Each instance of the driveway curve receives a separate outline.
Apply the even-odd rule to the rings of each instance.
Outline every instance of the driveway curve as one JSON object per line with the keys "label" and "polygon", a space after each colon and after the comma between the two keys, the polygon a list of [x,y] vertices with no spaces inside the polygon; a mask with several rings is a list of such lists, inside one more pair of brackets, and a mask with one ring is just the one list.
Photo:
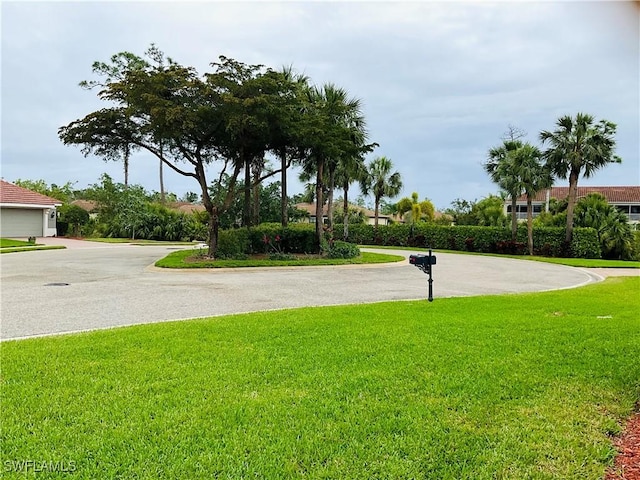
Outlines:
{"label": "driveway curve", "polygon": [[[1,310],[0,339],[4,340],[107,328],[129,325],[266,310],[386,301],[425,299],[427,295],[427,276],[406,261],[392,264],[357,266],[179,270],[158,269],[152,264],[176,248],[165,246],[109,245],[71,242],[66,250],[38,251],[1,255]],[[433,275],[434,299],[446,297],[527,292],[570,288],[601,280],[601,276],[586,270],[551,264],[503,258],[438,253]],[[407,256],[413,252],[398,250],[393,252]]]}

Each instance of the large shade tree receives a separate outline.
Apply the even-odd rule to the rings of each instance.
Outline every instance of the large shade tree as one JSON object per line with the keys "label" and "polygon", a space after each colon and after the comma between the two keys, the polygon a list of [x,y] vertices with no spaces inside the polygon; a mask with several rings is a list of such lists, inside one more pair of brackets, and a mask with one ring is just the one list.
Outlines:
{"label": "large shade tree", "polygon": [[[201,77],[193,68],[180,65],[172,61],[162,62],[134,62],[135,68],[126,68],[116,77],[107,77],[102,82],[98,96],[109,103],[109,107],[94,112],[59,129],[59,137],[66,145],[80,145],[84,154],[96,153],[106,156],[127,143],[157,156],[163,164],[180,175],[191,177],[199,184],[203,203],[209,215],[209,256],[214,257],[217,246],[219,217],[232,202],[235,192],[235,183],[248,158],[253,159],[263,147],[262,127],[267,122],[262,115],[243,116],[238,107],[245,99],[238,93],[243,91],[237,84],[264,74],[259,66],[251,66],[221,56],[221,62],[212,64],[214,71]],[[228,178],[229,189],[222,198],[212,198],[209,192],[210,184],[206,169],[214,161],[220,164],[219,175],[212,183],[222,183],[222,178]],[[152,48],[146,54],[152,58],[159,53]],[[254,128],[260,133],[254,135]]]}
{"label": "large shade tree", "polygon": [[544,145],[548,145],[544,155],[547,164],[552,172],[557,178],[568,179],[569,186],[565,242],[569,243],[572,237],[574,222],[574,210],[576,202],[578,181],[581,175],[587,178],[591,177],[595,172],[611,163],[620,163],[622,159],[615,154],[615,139],[616,125],[610,121],[602,120],[596,123],[593,116],[579,112],[574,118],[570,116],[563,116],[557,119],[555,131],[542,131],[539,136]]}
{"label": "large shade tree", "polygon": [[402,187],[402,180],[399,171],[393,171],[393,162],[388,158],[383,156],[374,158],[368,166],[366,176],[365,174],[360,183],[363,194],[367,195],[371,194],[374,198],[374,213],[375,217],[374,224],[375,228],[378,228],[380,203],[383,198],[393,198],[400,194]]}

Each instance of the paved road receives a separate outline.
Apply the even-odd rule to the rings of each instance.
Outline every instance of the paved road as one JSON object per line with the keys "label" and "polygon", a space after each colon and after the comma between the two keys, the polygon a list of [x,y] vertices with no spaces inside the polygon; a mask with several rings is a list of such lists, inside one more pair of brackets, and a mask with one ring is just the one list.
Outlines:
{"label": "paved road", "polygon": [[[108,245],[60,240],[72,248],[1,255],[1,312],[0,340],[172,320],[273,309],[426,298],[427,276],[406,262],[393,264],[358,266],[190,270],[186,271],[158,269],[152,266],[155,261],[172,251],[172,247],[158,246]],[[438,254],[434,275],[434,293],[436,298],[570,288],[600,280],[600,276],[585,270],[537,262],[468,255]]]}

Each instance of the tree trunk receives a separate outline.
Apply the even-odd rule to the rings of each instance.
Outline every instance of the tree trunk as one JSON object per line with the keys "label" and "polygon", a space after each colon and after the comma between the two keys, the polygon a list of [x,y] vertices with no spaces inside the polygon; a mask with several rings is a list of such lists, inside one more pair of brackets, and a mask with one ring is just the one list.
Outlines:
{"label": "tree trunk", "polygon": [[528,252],[530,256],[534,254],[533,249],[534,248],[533,243],[533,231],[532,233],[533,225],[532,199],[531,195],[527,195],[527,221],[528,243]]}
{"label": "tree trunk", "polygon": [[161,139],[159,142],[159,150],[160,154],[159,161],[160,159],[159,167],[160,199],[161,203],[165,204],[165,196],[163,168],[163,145]]}
{"label": "tree trunk", "polygon": [[316,191],[316,238],[318,245],[318,249],[320,249],[322,244],[323,232],[323,203],[324,205],[322,187],[323,189],[322,181],[324,173],[324,160],[319,160],[317,166]]}
{"label": "tree trunk", "polygon": [[244,154],[242,155],[245,172],[244,179],[244,194],[243,217],[243,226],[247,227],[251,227],[251,162],[250,158],[244,158]]}
{"label": "tree trunk", "polygon": [[572,239],[574,215],[574,211],[577,198],[577,187],[579,172],[572,170],[569,176],[569,191],[568,195],[566,231],[565,241],[568,249],[570,243]]}
{"label": "tree trunk", "polygon": [[262,172],[262,168],[258,165],[255,165],[255,169],[253,173],[252,194],[253,201],[252,208],[252,225],[260,225],[260,185],[258,181]]}
{"label": "tree trunk", "polygon": [[348,201],[348,184],[344,186],[343,191],[344,191],[343,206],[344,219],[343,224],[343,240],[348,241],[349,230],[348,228],[349,224]]}
{"label": "tree trunk", "polygon": [[286,154],[286,150],[282,149],[280,153],[281,165],[281,223],[282,227],[288,227],[288,209],[287,186],[287,171]]}
{"label": "tree trunk", "polygon": [[379,206],[380,202],[380,198],[376,197],[375,200],[374,222],[374,229],[377,230],[378,226]]}
{"label": "tree trunk", "polygon": [[165,193],[163,175],[163,162],[161,158],[159,165],[159,171],[160,191],[160,202],[164,204],[166,199],[165,198]]}
{"label": "tree trunk", "polygon": [[130,152],[128,144],[125,148],[124,155],[124,182],[125,188],[128,187],[129,169],[129,158]]}
{"label": "tree trunk", "polygon": [[329,231],[333,232],[334,221],[333,220],[333,203],[335,176],[335,168],[331,168],[329,174],[329,178],[328,201],[328,219]]}
{"label": "tree trunk", "polygon": [[219,216],[217,208],[212,208],[209,214],[209,219],[208,226],[209,230],[208,241],[208,252],[207,254],[210,259],[215,259],[215,254],[217,250],[218,237],[219,233]]}
{"label": "tree trunk", "polygon": [[516,211],[517,207],[517,199],[516,197],[512,195],[511,210],[512,208],[511,217],[512,242],[515,242],[517,237],[517,215]]}

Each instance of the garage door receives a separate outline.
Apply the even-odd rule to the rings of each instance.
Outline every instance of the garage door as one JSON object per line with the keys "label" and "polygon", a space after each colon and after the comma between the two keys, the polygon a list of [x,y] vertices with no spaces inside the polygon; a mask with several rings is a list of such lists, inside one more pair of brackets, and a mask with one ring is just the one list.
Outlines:
{"label": "garage door", "polygon": [[43,237],[43,211],[38,209],[1,208],[0,211],[0,237],[7,238],[17,238],[34,236],[39,237]]}

